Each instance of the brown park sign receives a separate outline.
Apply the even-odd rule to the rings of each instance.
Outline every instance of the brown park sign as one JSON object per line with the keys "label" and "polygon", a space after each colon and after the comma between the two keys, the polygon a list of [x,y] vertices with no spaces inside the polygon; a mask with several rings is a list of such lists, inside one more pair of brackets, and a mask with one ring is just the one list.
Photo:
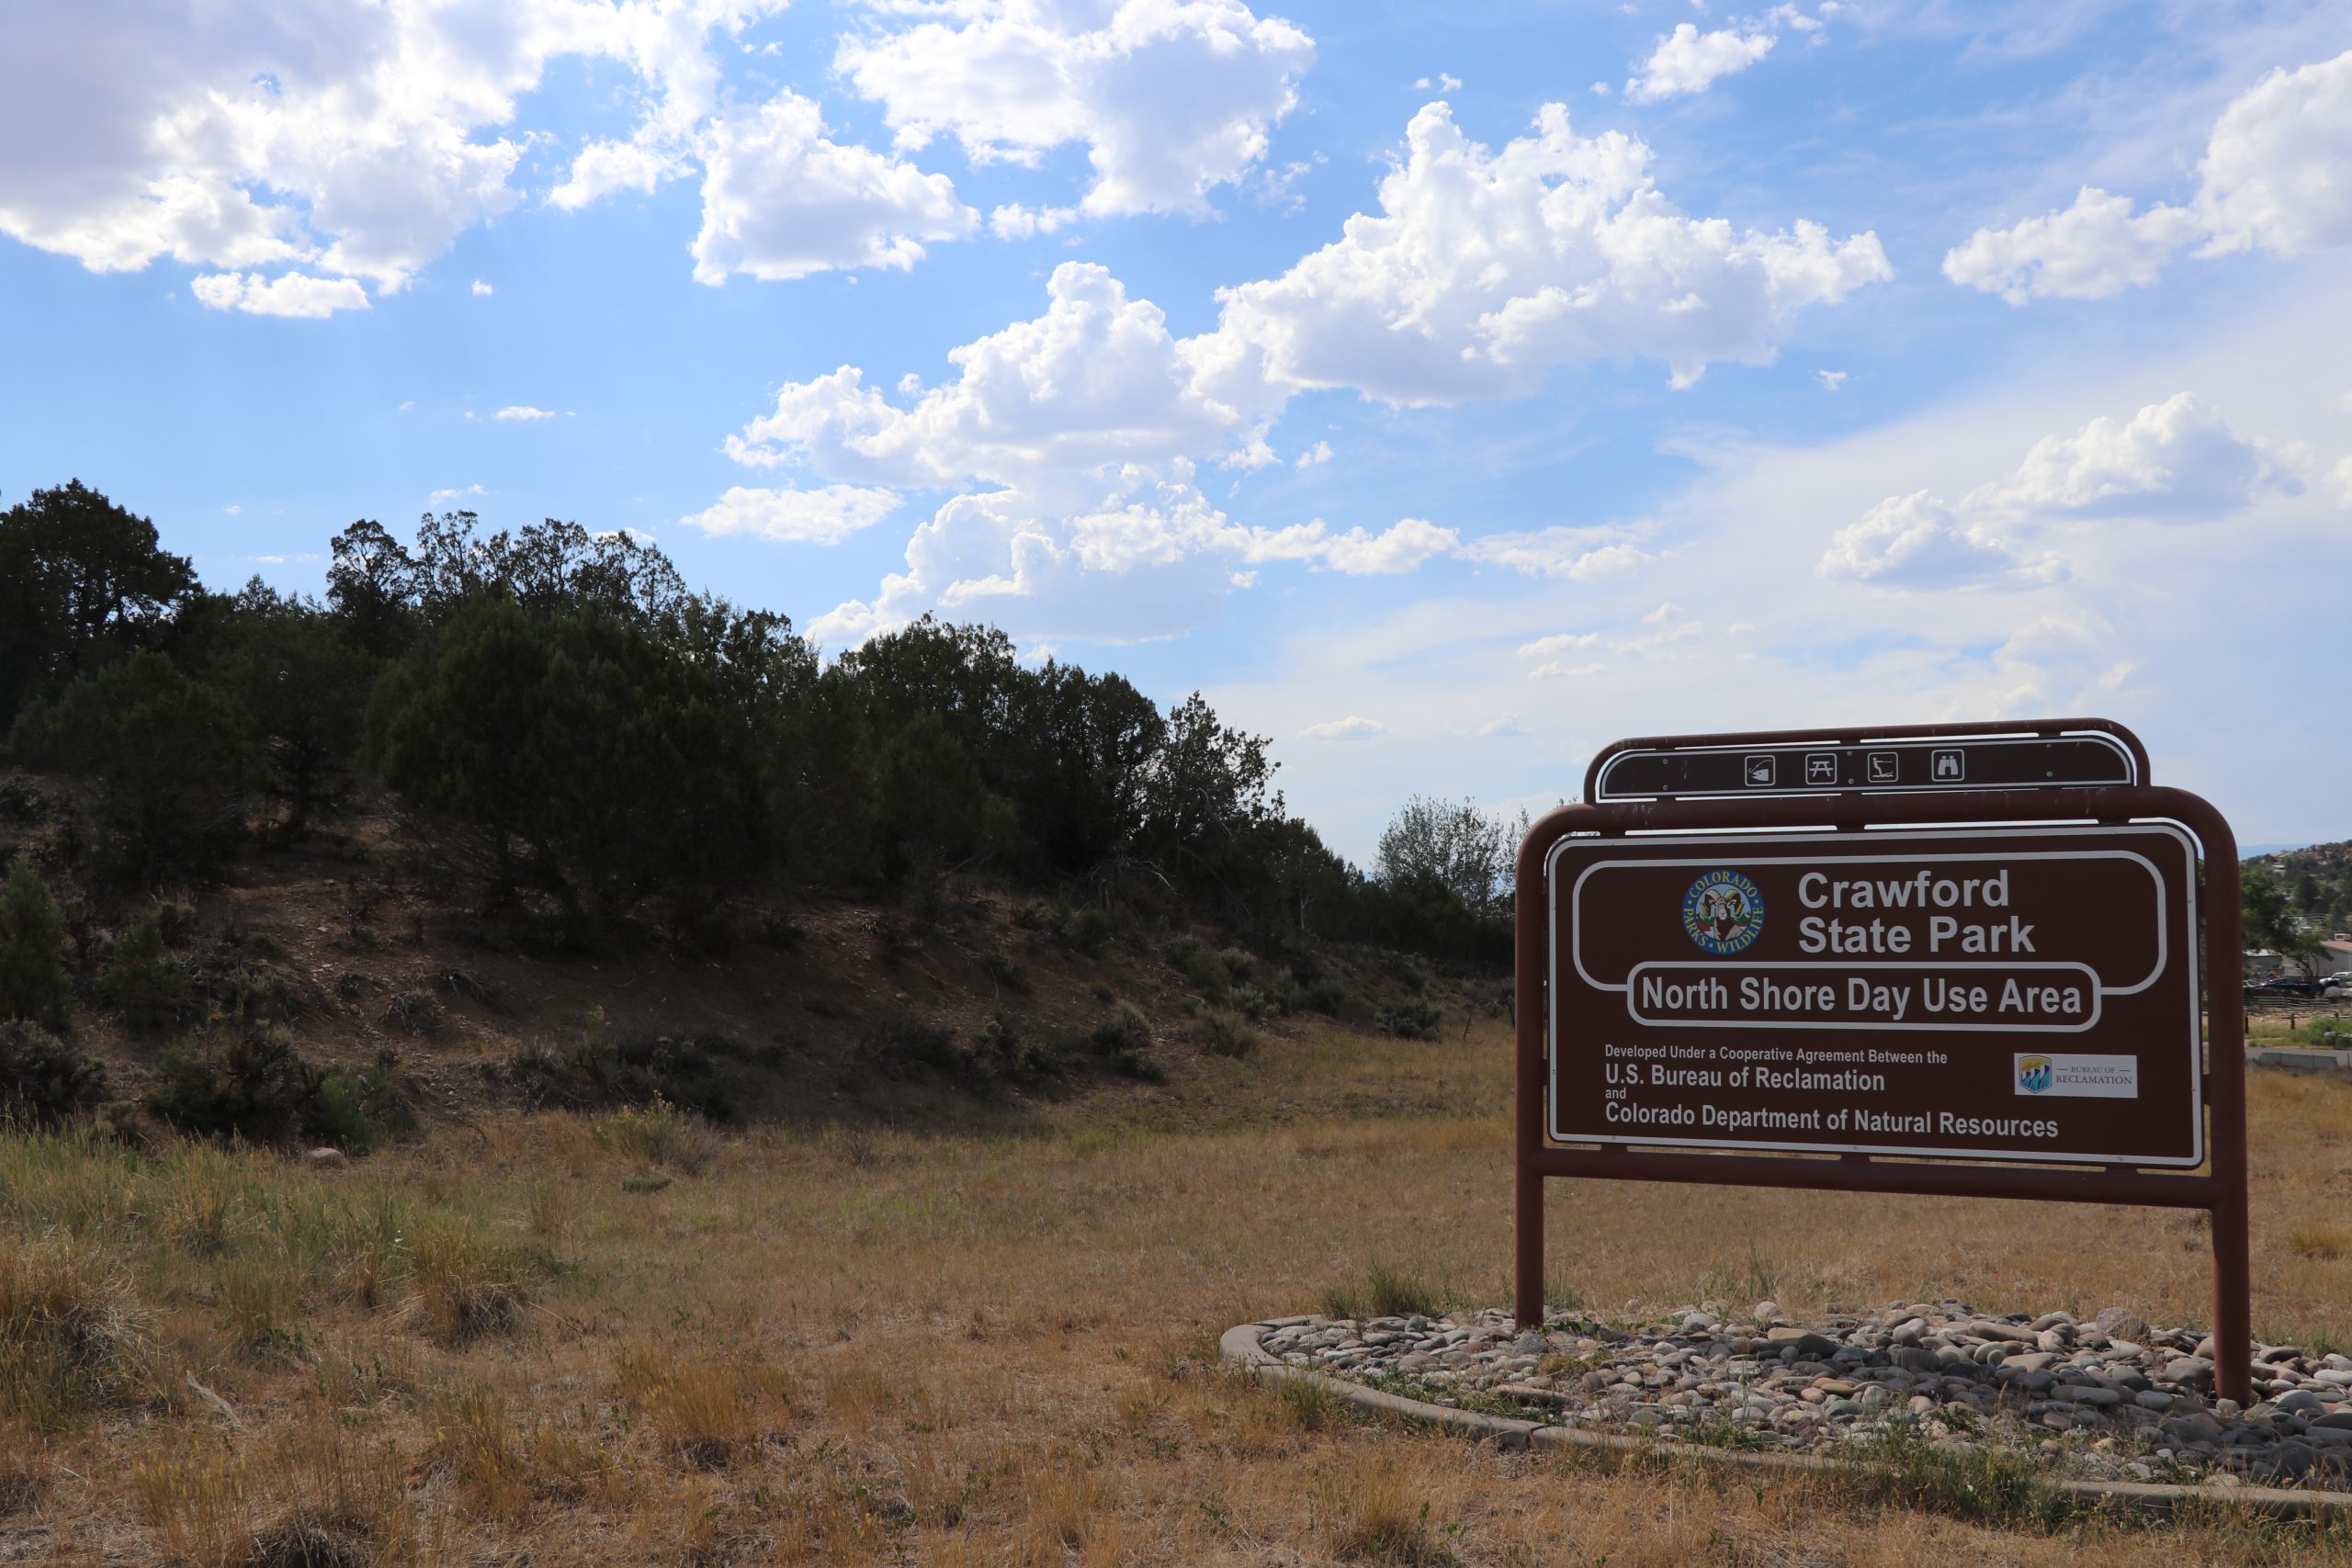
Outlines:
{"label": "brown park sign", "polygon": [[[1518,853],[1515,907],[1515,1315],[1531,1326],[1544,1318],[1545,1180],[1586,1179],[2160,1206],[2204,1211],[2211,1217],[2218,1392],[2243,1404],[2252,1396],[2243,1013],[2233,959],[2242,946],[2236,842],[2225,819],[2203,799],[2150,783],[2145,746],[2111,720],[2075,719],[1659,737],[1618,741],[1592,760],[1584,798],[1534,822]],[[2207,951],[2224,956],[2220,975],[2199,973]]]}
{"label": "brown park sign", "polygon": [[2194,1167],[2204,1158],[2194,845],[2177,828],[2144,826],[1558,840],[1549,870],[1553,901],[1551,1137],[1558,1141],[1668,1147],[1913,1155],[1949,1158]]}

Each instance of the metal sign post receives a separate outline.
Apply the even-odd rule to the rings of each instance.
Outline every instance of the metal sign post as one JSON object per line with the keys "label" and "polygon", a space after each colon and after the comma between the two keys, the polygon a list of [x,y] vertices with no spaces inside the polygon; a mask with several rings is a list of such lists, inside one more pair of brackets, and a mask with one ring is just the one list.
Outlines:
{"label": "metal sign post", "polygon": [[[1517,890],[1517,1317],[1531,1325],[1543,1316],[1543,1180],[1569,1177],[2188,1207],[2210,1213],[2214,1256],[2216,1380],[2221,1395],[2250,1404],[2250,1346],[2238,865],[2233,834],[2206,801],[2146,784],[2146,751],[2130,733],[2102,720],[2068,720],[2022,727],[1961,726],[1863,735],[1728,735],[1622,742],[1594,760],[1586,804],[1561,807],[1534,825],[1520,850]],[[1781,773],[1784,758],[1814,759],[1815,784]],[[1772,780],[1732,785],[1757,759],[1770,760]],[[1988,784],[2040,769],[2050,782]],[[2199,976],[2200,942],[2220,973]]]}

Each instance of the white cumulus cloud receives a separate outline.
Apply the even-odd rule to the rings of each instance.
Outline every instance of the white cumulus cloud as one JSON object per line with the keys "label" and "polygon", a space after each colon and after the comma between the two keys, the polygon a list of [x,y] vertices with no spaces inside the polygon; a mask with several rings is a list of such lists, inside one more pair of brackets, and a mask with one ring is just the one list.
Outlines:
{"label": "white cumulus cloud", "polygon": [[1300,738],[1314,739],[1357,740],[1370,739],[1385,733],[1386,727],[1378,721],[1356,715],[1351,715],[1344,717],[1308,726],[1299,731]]}
{"label": "white cumulus cloud", "polygon": [[747,535],[774,541],[832,545],[880,522],[899,507],[899,498],[892,491],[837,484],[811,490],[729,487],[712,506],[680,520],[713,535]]}
{"label": "white cumulus cloud", "polygon": [[959,378],[895,404],[852,367],[780,389],[775,409],[727,441],[729,455],[752,467],[803,463],[831,477],[906,487],[966,482],[1031,483],[1126,462],[1158,463],[1217,450],[1244,424],[1240,413],[1201,391],[1193,355],[1171,335],[1159,306],[1129,298],[1123,285],[1100,265],[1071,262],[1057,266],[1048,282],[1046,312],[950,352]]}
{"label": "white cumulus cloud", "polygon": [[2130,199],[2086,186],[2069,209],[2023,220],[2009,229],[1982,229],[1945,256],[1943,271],[1953,282],[1998,294],[2014,306],[2037,297],[2098,299],[2154,281],[2165,262],[2199,237],[2203,227],[2193,213],[2161,204],[2136,215]]}
{"label": "white cumulus cloud", "polygon": [[693,244],[695,279],[713,285],[738,272],[763,280],[791,279],[829,269],[868,266],[908,268],[925,254],[922,241],[967,238],[978,229],[980,215],[959,200],[947,175],[924,173],[904,160],[828,138],[817,104],[787,90],[755,110],[735,113],[712,124],[702,144],[705,166],[703,225]]}
{"label": "white cumulus cloud", "polygon": [[1883,501],[1835,536],[1816,569],[1821,576],[1903,587],[1953,587],[2007,580],[2018,584],[2050,581],[2064,572],[2054,556],[2029,563],[2017,546],[1977,523],[1963,520],[1953,509],[1924,491]]}
{"label": "white cumulus cloud", "polygon": [[2030,449],[2012,478],[1972,493],[1965,503],[1972,508],[2051,516],[2095,517],[2129,516],[2194,522],[2213,520],[2241,509],[2264,492],[2297,493],[2301,481],[2266,444],[2239,436],[2211,406],[2189,392],[2143,408],[2128,420],[2097,417],[2071,435],[2044,437]]}
{"label": "white cumulus cloud", "polygon": [[195,278],[189,287],[200,303],[209,309],[289,318],[322,319],[343,310],[366,310],[371,307],[361,284],[350,278],[322,278],[293,271],[265,280],[258,273],[202,275]]}
{"label": "white cumulus cloud", "polygon": [[1973,489],[1955,505],[1923,491],[1887,498],[1835,536],[1816,569],[1820,575],[1899,587],[1959,586],[1989,583],[2020,586],[2063,581],[2069,570],[2055,553],[2030,554],[2019,532],[2053,524],[2126,518],[2179,523],[2212,522],[2241,510],[2265,493],[2298,493],[2302,483],[2282,455],[2261,441],[2241,437],[2204,400],[2187,392],[2143,407],[2128,419],[2098,416],[2074,433],[2037,440],[2013,474]]}
{"label": "white cumulus cloud", "polygon": [[1524,575],[1583,581],[1644,564],[1655,558],[1628,537],[1608,530],[1554,527],[1541,530],[1496,532],[1470,540],[1457,552],[1464,560],[1503,567]]}
{"label": "white cumulus cloud", "polygon": [[[1653,560],[1643,528],[1550,528],[1469,536],[1445,522],[1410,516],[1381,526],[1236,523],[1199,491],[1201,464],[1255,469],[1278,461],[1267,434],[1296,394],[1327,387],[1408,405],[1524,394],[1566,361],[1653,357],[1686,384],[1715,360],[1767,362],[1804,306],[1828,303],[1889,273],[1874,235],[1834,241],[1815,224],[1769,234],[1682,216],[1651,184],[1646,146],[1622,134],[1578,138],[1557,105],[1544,110],[1533,133],[1494,152],[1462,136],[1441,103],[1413,117],[1407,154],[1380,185],[1380,213],[1351,218],[1339,238],[1277,277],[1221,291],[1216,326],[1186,339],[1102,265],[1068,261],[1049,275],[1043,311],[949,351],[947,378],[873,384],[858,365],[786,383],[724,446],[744,467],[887,491],[954,490],[908,540],[905,570],[811,625],[820,637],[854,640],[933,610],[985,615],[1025,635],[1131,640],[1197,626],[1262,566],[1286,562],[1351,576],[1400,575],[1445,558],[1581,583]],[[1302,468],[1329,460],[1320,441],[1294,459]]]}
{"label": "white cumulus cloud", "polygon": [[554,412],[529,405],[508,405],[497,411],[493,418],[503,421],[519,421],[526,422],[546,420],[555,418]]}
{"label": "white cumulus cloud", "polygon": [[1674,96],[1704,92],[1717,78],[1745,70],[1770,53],[1776,40],[1770,32],[1722,29],[1702,33],[1694,24],[1685,21],[1658,39],[1652,52],[1624,86],[1629,101],[1652,102]]}
{"label": "white cumulus cloud", "polygon": [[2140,211],[2129,197],[2086,186],[2070,208],[2002,228],[1981,229],[1946,256],[1943,270],[1953,282],[2000,295],[2014,306],[2040,297],[2097,299],[2153,283],[2169,260],[2194,245],[2203,256],[2256,249],[2284,257],[2352,246],[2352,179],[2346,178],[2346,149],[2352,146],[2352,50],[2329,60],[2268,73],[2228,106],[2211,129],[2193,198],[2184,207],[2157,202]]}
{"label": "white cumulus cloud", "polygon": [[1340,533],[1332,530],[1320,519],[1275,530],[1253,530],[1243,558],[1250,562],[1295,560],[1318,564],[1346,575],[1393,575],[1414,571],[1432,558],[1453,551],[1459,543],[1458,531],[1420,519],[1407,518],[1374,535],[1360,525]]}
{"label": "white cumulus cloud", "polygon": [[1083,142],[1095,176],[1081,203],[1092,214],[1203,210],[1208,190],[1241,178],[1267,152],[1270,131],[1296,103],[1296,83],[1314,59],[1314,43],[1303,30],[1280,18],[1260,17],[1238,0],[1126,0],[1082,6],[1043,0],[967,0],[918,14],[944,17],[843,39],[835,64],[862,96],[879,103],[902,148],[920,149],[937,137],[953,136],[973,161],[1035,164],[1050,149]]}
{"label": "white cumulus cloud", "polygon": [[1351,217],[1341,239],[1306,257],[1280,277],[1224,289],[1219,331],[1201,349],[1216,390],[1241,401],[1255,389],[1349,388],[1396,404],[1427,404],[1532,392],[1554,366],[1577,361],[1640,357],[1665,362],[1679,386],[1695,381],[1712,362],[1767,363],[1804,307],[1834,303],[1893,274],[1874,233],[1835,241],[1816,223],[1770,233],[1686,217],[1652,183],[1647,145],[1621,132],[1578,137],[1563,106],[1545,106],[1532,133],[1494,151],[1464,137],[1442,102],[1423,107],[1408,124],[1407,158],[1380,183],[1380,214]]}

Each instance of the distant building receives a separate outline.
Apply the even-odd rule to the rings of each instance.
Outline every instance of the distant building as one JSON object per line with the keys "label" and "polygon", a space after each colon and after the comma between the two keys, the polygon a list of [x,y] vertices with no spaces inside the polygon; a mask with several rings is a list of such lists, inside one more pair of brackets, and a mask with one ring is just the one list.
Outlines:
{"label": "distant building", "polygon": [[2339,932],[2320,944],[2320,950],[2310,958],[2286,961],[2275,951],[2262,948],[2244,951],[2244,978],[2256,982],[2277,976],[2309,978],[2352,971],[2352,934]]}

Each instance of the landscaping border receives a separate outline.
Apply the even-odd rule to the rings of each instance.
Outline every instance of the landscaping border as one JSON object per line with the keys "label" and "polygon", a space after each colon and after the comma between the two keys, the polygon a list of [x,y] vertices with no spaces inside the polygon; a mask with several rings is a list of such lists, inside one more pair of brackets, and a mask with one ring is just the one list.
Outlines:
{"label": "landscaping border", "polygon": [[[1510,1450],[1554,1448],[1611,1452],[1627,1456],[1685,1459],[1781,1473],[1817,1473],[1852,1468],[1857,1461],[1826,1455],[1745,1451],[1678,1441],[1596,1432],[1489,1415],[1402,1397],[1308,1368],[1288,1365],[1262,1348],[1261,1337],[1271,1330],[1315,1321],[1307,1316],[1289,1316],[1237,1325],[1220,1337],[1220,1355],[1260,1382],[1301,1382],[1319,1384],[1340,1399],[1368,1412],[1456,1431]],[[2083,1508],[2115,1507],[2162,1516],[2189,1506],[2221,1506],[2281,1520],[2352,1521],[2352,1494],[2246,1485],[2225,1486],[2052,1479],[2046,1483]]]}

